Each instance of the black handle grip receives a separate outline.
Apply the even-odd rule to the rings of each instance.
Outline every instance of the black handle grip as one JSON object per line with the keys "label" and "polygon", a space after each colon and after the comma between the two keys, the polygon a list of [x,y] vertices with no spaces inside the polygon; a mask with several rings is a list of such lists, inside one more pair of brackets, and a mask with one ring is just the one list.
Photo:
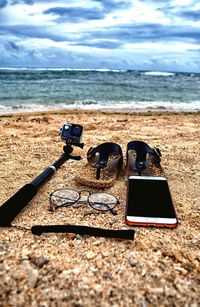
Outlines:
{"label": "black handle grip", "polygon": [[100,237],[106,237],[122,239],[126,239],[133,240],[135,231],[133,230],[119,230],[105,229],[93,227],[78,225],[72,225],[68,224],[70,225],[38,225],[32,226],[31,231],[33,234],[40,235],[43,233],[49,233],[53,232],[58,233],[75,233],[85,235],[90,235]]}
{"label": "black handle grip", "polygon": [[12,221],[22,210],[32,199],[37,193],[37,187],[31,184],[26,184],[19,190],[9,199],[0,207],[0,226],[11,226]]}

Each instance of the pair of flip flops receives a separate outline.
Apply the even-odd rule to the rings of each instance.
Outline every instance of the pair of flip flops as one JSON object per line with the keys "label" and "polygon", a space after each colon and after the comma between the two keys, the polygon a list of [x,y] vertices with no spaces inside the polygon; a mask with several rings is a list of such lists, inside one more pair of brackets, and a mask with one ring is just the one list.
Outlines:
{"label": "pair of flip flops", "polygon": [[[79,183],[83,185],[88,186],[95,188],[107,188],[111,187],[114,183],[117,177],[121,171],[123,166],[123,155],[122,148],[118,144],[110,142],[106,142],[96,147],[92,147],[88,150],[87,155],[87,164],[85,165],[83,170],[76,175],[76,179]],[[159,148],[152,148],[144,142],[140,141],[132,141],[127,144],[127,166],[126,168],[129,175],[133,173],[139,175],[147,173],[149,170],[149,166],[158,168],[160,167],[161,155]]]}

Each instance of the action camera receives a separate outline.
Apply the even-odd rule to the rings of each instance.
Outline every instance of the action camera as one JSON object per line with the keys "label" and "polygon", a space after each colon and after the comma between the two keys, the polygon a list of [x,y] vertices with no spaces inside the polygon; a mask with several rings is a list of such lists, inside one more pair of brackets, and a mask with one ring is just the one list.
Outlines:
{"label": "action camera", "polygon": [[61,129],[60,135],[62,140],[67,144],[78,145],[81,143],[82,136],[83,132],[83,126],[76,124],[72,124],[67,123],[69,124],[64,124],[62,128]]}

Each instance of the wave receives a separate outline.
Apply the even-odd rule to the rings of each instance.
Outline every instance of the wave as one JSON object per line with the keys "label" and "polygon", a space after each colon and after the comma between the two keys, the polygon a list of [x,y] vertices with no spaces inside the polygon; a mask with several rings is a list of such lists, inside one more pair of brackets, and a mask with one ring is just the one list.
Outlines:
{"label": "wave", "polygon": [[37,71],[35,72],[40,71],[83,71],[90,72],[88,71],[101,72],[127,72],[127,70],[114,69],[102,68],[97,68],[99,69],[93,68],[66,68],[42,67],[38,68],[32,67],[19,67],[21,68],[13,67],[0,67],[0,71]]}
{"label": "wave", "polygon": [[127,109],[132,110],[151,110],[158,109],[162,110],[185,111],[198,111],[200,110],[199,106],[200,104],[199,100],[191,103],[182,102],[176,103],[169,101],[165,102],[161,101],[132,101],[127,103],[127,101],[120,101],[117,103],[113,101],[106,102],[100,103],[96,101],[75,101],[70,104],[63,103],[53,104],[39,104],[33,103],[25,104],[21,103],[17,105],[8,106],[0,105],[0,115],[11,113],[27,112],[42,111],[51,111],[63,109],[68,110],[72,109],[89,110],[100,110],[104,109],[110,110],[115,109],[123,111]]}
{"label": "wave", "polygon": [[173,76],[176,74],[171,72],[166,72],[162,71],[164,72],[160,71],[149,71],[147,72],[146,72],[141,73],[145,75],[156,76]]}
{"label": "wave", "polygon": [[145,75],[158,76],[173,76],[179,74],[181,74],[189,76],[196,76],[200,74],[198,73],[181,72],[177,72],[155,71],[144,71],[132,69],[119,69],[99,68],[77,68],[57,67],[8,67],[4,66],[6,67],[0,67],[0,72],[2,71],[15,72],[19,71],[20,72],[26,71],[33,72],[46,72],[44,71],[51,72],[66,72],[64,71],[68,72],[72,71],[77,72],[107,72],[132,73]]}

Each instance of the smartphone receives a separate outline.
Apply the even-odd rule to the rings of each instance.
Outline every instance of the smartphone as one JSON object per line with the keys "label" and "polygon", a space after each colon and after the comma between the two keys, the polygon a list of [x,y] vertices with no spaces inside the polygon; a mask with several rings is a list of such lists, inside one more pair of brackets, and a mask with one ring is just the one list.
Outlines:
{"label": "smartphone", "polygon": [[178,223],[175,211],[167,180],[165,177],[141,176],[130,176],[128,182],[128,188],[125,221],[127,225],[150,226],[156,226],[173,228],[177,227]]}

